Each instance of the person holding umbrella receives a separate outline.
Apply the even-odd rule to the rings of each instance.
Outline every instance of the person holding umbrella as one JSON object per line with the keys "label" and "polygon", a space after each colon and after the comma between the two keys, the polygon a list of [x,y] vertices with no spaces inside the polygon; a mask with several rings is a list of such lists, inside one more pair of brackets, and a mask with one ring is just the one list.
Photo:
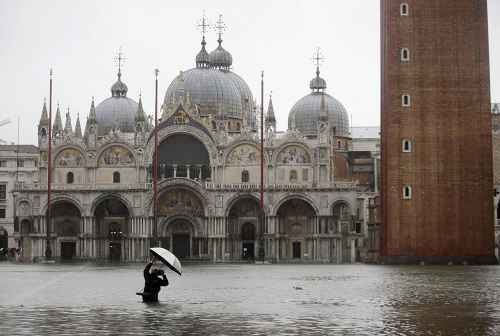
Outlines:
{"label": "person holding umbrella", "polygon": [[153,268],[151,271],[151,268],[155,260],[154,256],[146,266],[143,272],[145,281],[144,289],[142,294],[143,302],[158,302],[158,294],[162,288],[160,287],[168,286],[169,282],[163,270],[158,268]]}

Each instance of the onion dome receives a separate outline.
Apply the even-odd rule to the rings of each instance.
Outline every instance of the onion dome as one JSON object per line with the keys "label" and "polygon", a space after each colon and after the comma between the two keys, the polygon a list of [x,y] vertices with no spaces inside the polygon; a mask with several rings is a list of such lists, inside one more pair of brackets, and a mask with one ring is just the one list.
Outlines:
{"label": "onion dome", "polygon": [[229,70],[232,64],[232,55],[221,46],[222,40],[220,36],[219,35],[218,43],[219,43],[218,47],[209,54],[209,60],[212,67],[222,70]]}
{"label": "onion dome", "polygon": [[118,72],[118,77],[117,81],[113,84],[111,88],[111,92],[113,97],[122,97],[126,96],[128,89],[127,85],[121,81],[121,71]]}
{"label": "onion dome", "polygon": [[319,67],[317,67],[316,73],[316,77],[311,80],[310,83],[310,89],[314,91],[318,91],[325,90],[327,86],[326,85],[326,81],[318,75],[320,74]]}
{"label": "onion dome", "polygon": [[122,132],[134,132],[135,117],[138,107],[138,103],[126,96],[128,89],[125,83],[121,82],[121,70],[118,73],[118,78],[111,88],[112,96],[106,99],[97,105],[95,109],[98,126],[98,136],[104,136],[112,129],[118,129]]}
{"label": "onion dome", "polygon": [[349,137],[349,124],[348,113],[342,104],[336,99],[325,92],[326,85],[326,81],[319,76],[319,68],[317,67],[316,76],[310,83],[311,93],[300,99],[291,109],[288,120],[289,129],[295,128],[307,137],[316,137],[318,130],[318,121],[326,115],[330,126],[335,129],[336,135],[341,136]]}
{"label": "onion dome", "polygon": [[210,67],[210,62],[209,55],[205,48],[206,44],[204,35],[201,43],[202,45],[202,47],[199,53],[197,54],[196,59],[196,67],[199,68],[205,68]]}

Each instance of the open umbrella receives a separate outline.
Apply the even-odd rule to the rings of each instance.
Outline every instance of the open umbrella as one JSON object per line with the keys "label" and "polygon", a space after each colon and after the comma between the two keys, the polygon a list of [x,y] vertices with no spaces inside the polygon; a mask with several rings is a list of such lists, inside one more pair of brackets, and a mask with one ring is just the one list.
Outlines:
{"label": "open umbrella", "polygon": [[163,263],[167,266],[172,270],[180,275],[181,275],[182,271],[182,267],[180,262],[176,256],[165,248],[157,247],[152,247],[154,248],[150,248],[150,252]]}

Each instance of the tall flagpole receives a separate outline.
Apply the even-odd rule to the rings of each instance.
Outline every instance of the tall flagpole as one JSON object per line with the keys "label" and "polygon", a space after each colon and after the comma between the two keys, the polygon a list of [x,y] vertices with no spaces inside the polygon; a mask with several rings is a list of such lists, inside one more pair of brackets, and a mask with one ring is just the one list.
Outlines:
{"label": "tall flagpole", "polygon": [[261,155],[260,188],[260,206],[262,213],[264,210],[264,201],[263,197],[264,193],[264,118],[263,114],[264,106],[264,70],[261,73],[261,97],[260,126],[261,134],[260,138],[261,142],[261,147],[260,149]]}
{"label": "tall flagpole", "polygon": [[259,252],[259,256],[264,262],[265,254],[264,245],[264,241],[263,237],[265,225],[264,224],[265,219],[264,204],[264,113],[263,115],[264,107],[264,70],[261,73],[261,96],[260,125],[261,133],[260,137],[261,143],[260,150],[261,154],[260,171],[260,226],[259,230],[260,232]]}
{"label": "tall flagpole", "polygon": [[158,76],[159,70],[155,68],[155,114],[154,137],[154,145],[153,168],[153,192],[154,222],[153,235],[154,245],[158,247],[158,231],[157,233],[158,225],[158,199],[157,195],[158,167],[158,114]]}
{"label": "tall flagpole", "polygon": [[51,183],[52,149],[52,72],[52,67],[50,70],[49,99],[49,115],[48,138],[48,150],[47,173],[47,207],[46,230],[46,245],[45,256],[48,260],[52,257],[52,253],[50,245],[50,230],[51,208]]}

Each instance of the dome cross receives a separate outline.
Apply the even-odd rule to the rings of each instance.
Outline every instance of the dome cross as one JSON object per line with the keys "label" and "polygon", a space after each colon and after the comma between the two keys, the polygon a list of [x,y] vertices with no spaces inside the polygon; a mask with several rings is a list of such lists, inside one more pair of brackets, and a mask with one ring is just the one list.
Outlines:
{"label": "dome cross", "polygon": [[218,41],[220,45],[222,41],[222,35],[223,31],[225,31],[227,27],[225,23],[223,22],[222,18],[222,14],[219,14],[219,18],[214,28],[218,31],[218,37],[219,35]]}
{"label": "dome cross", "polygon": [[116,57],[115,58],[115,62],[117,63],[118,67],[118,76],[120,79],[121,75],[121,68],[124,63],[126,59],[124,56],[124,54],[122,51],[122,47],[120,46],[119,50]]}

